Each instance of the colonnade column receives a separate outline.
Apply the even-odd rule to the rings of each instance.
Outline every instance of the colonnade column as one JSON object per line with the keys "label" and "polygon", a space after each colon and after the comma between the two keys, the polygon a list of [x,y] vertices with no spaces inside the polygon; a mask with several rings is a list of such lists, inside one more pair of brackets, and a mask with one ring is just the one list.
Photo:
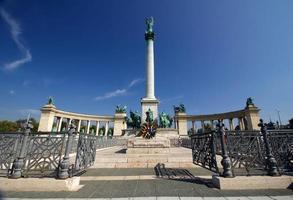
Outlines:
{"label": "colonnade column", "polygon": [[106,137],[108,132],[109,126],[109,122],[106,122],[105,125],[105,135]]}
{"label": "colonnade column", "polygon": [[231,131],[234,130],[233,118],[230,118],[229,121],[229,126]]}
{"label": "colonnade column", "polygon": [[204,121],[201,121],[202,130],[203,134],[205,130],[204,124]]}
{"label": "colonnade column", "polygon": [[196,132],[196,128],[195,121],[192,121],[192,124],[193,134],[197,133]]}
{"label": "colonnade column", "polygon": [[214,120],[210,120],[211,125],[211,129],[214,130]]}
{"label": "colonnade column", "polygon": [[88,120],[87,123],[87,128],[86,133],[89,134],[90,132],[89,133],[90,129],[90,120]]}
{"label": "colonnade column", "polygon": [[57,132],[60,132],[61,130],[62,123],[63,119],[63,117],[60,117],[59,119]]}
{"label": "colonnade column", "polygon": [[239,123],[240,130],[244,130],[243,118],[238,118],[238,125]]}
{"label": "colonnade column", "polygon": [[72,122],[72,119],[70,118],[68,118],[67,130],[69,130],[70,126]]}
{"label": "colonnade column", "polygon": [[98,120],[96,123],[96,135],[98,135],[99,131],[100,123]]}
{"label": "colonnade column", "polygon": [[78,123],[77,132],[80,132],[81,124],[81,120],[79,119]]}

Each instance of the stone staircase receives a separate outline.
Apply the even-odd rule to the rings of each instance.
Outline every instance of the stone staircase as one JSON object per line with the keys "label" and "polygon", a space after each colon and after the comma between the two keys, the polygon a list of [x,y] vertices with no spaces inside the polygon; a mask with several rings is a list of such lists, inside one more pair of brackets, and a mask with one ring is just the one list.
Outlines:
{"label": "stone staircase", "polygon": [[153,168],[159,163],[165,164],[165,167],[174,168],[197,168],[197,165],[193,164],[192,159],[192,154],[191,150],[183,147],[170,148],[170,152],[165,154],[126,154],[126,148],[118,147],[106,148],[108,149],[98,150],[96,153],[96,158],[94,166],[91,168]]}

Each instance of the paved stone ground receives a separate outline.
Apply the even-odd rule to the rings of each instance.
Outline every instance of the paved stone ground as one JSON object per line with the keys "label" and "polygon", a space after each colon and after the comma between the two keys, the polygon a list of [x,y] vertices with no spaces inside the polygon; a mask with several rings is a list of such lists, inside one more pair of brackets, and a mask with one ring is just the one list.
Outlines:
{"label": "paved stone ground", "polygon": [[[289,189],[279,190],[230,190],[222,191],[213,187],[209,179],[201,178],[202,177],[211,175],[210,171],[200,168],[194,168],[192,169],[186,169],[195,177],[187,179],[180,179],[180,177],[176,179],[170,179],[167,177],[159,178],[151,180],[110,180],[80,181],[85,186],[77,192],[8,192],[4,193],[2,198],[6,199],[15,198],[33,198],[37,199],[44,198],[100,198],[151,199],[232,199],[293,199],[293,191]],[[151,175],[155,175],[156,173],[154,169],[89,169],[81,178],[105,176],[103,177]]]}

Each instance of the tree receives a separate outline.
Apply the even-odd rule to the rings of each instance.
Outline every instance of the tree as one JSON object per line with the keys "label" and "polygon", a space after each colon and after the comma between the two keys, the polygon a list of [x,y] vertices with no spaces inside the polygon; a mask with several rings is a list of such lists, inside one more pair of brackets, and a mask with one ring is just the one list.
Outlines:
{"label": "tree", "polygon": [[[15,123],[17,124],[18,128],[19,129],[23,130],[24,129],[27,122],[27,119],[18,119]],[[32,132],[37,132],[38,130],[39,123],[33,118],[30,118],[31,121],[33,126]]]}
{"label": "tree", "polygon": [[289,121],[289,128],[292,129],[293,129],[293,119],[292,117]]}
{"label": "tree", "polygon": [[14,132],[18,131],[19,128],[16,122],[15,122],[4,120],[5,121],[0,121],[0,132]]}

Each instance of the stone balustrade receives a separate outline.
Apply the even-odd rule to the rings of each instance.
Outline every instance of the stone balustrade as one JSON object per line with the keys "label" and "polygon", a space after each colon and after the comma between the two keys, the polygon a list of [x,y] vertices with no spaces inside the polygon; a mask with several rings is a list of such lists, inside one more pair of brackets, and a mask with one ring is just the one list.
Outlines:
{"label": "stone balustrade", "polygon": [[[185,113],[181,112],[177,112],[175,115],[175,127],[178,131],[181,136],[187,135],[188,131],[188,123],[191,122],[191,127],[194,133],[198,132],[200,128],[202,132],[206,132],[205,127],[209,124],[210,129],[214,129],[216,124],[218,120],[226,121],[226,128],[230,130],[259,130],[258,124],[260,119],[259,114],[260,109],[252,105],[248,105],[245,109],[241,110],[223,113],[204,115],[189,115]],[[198,127],[197,125],[199,121],[200,125]],[[235,119],[237,124],[234,125]]]}
{"label": "stone balustrade", "polygon": [[126,122],[125,118],[127,113],[117,113],[113,116],[108,116],[92,115],[63,111],[58,109],[52,104],[47,104],[41,108],[41,114],[39,126],[37,131],[44,132],[58,132],[67,131],[70,123],[74,120],[74,124],[75,122],[77,127],[77,132],[81,132],[89,134],[89,133],[93,134],[98,135],[100,128],[104,126],[104,134],[107,135],[109,128],[113,128],[113,136],[119,136],[122,134],[122,130],[127,128]]}

